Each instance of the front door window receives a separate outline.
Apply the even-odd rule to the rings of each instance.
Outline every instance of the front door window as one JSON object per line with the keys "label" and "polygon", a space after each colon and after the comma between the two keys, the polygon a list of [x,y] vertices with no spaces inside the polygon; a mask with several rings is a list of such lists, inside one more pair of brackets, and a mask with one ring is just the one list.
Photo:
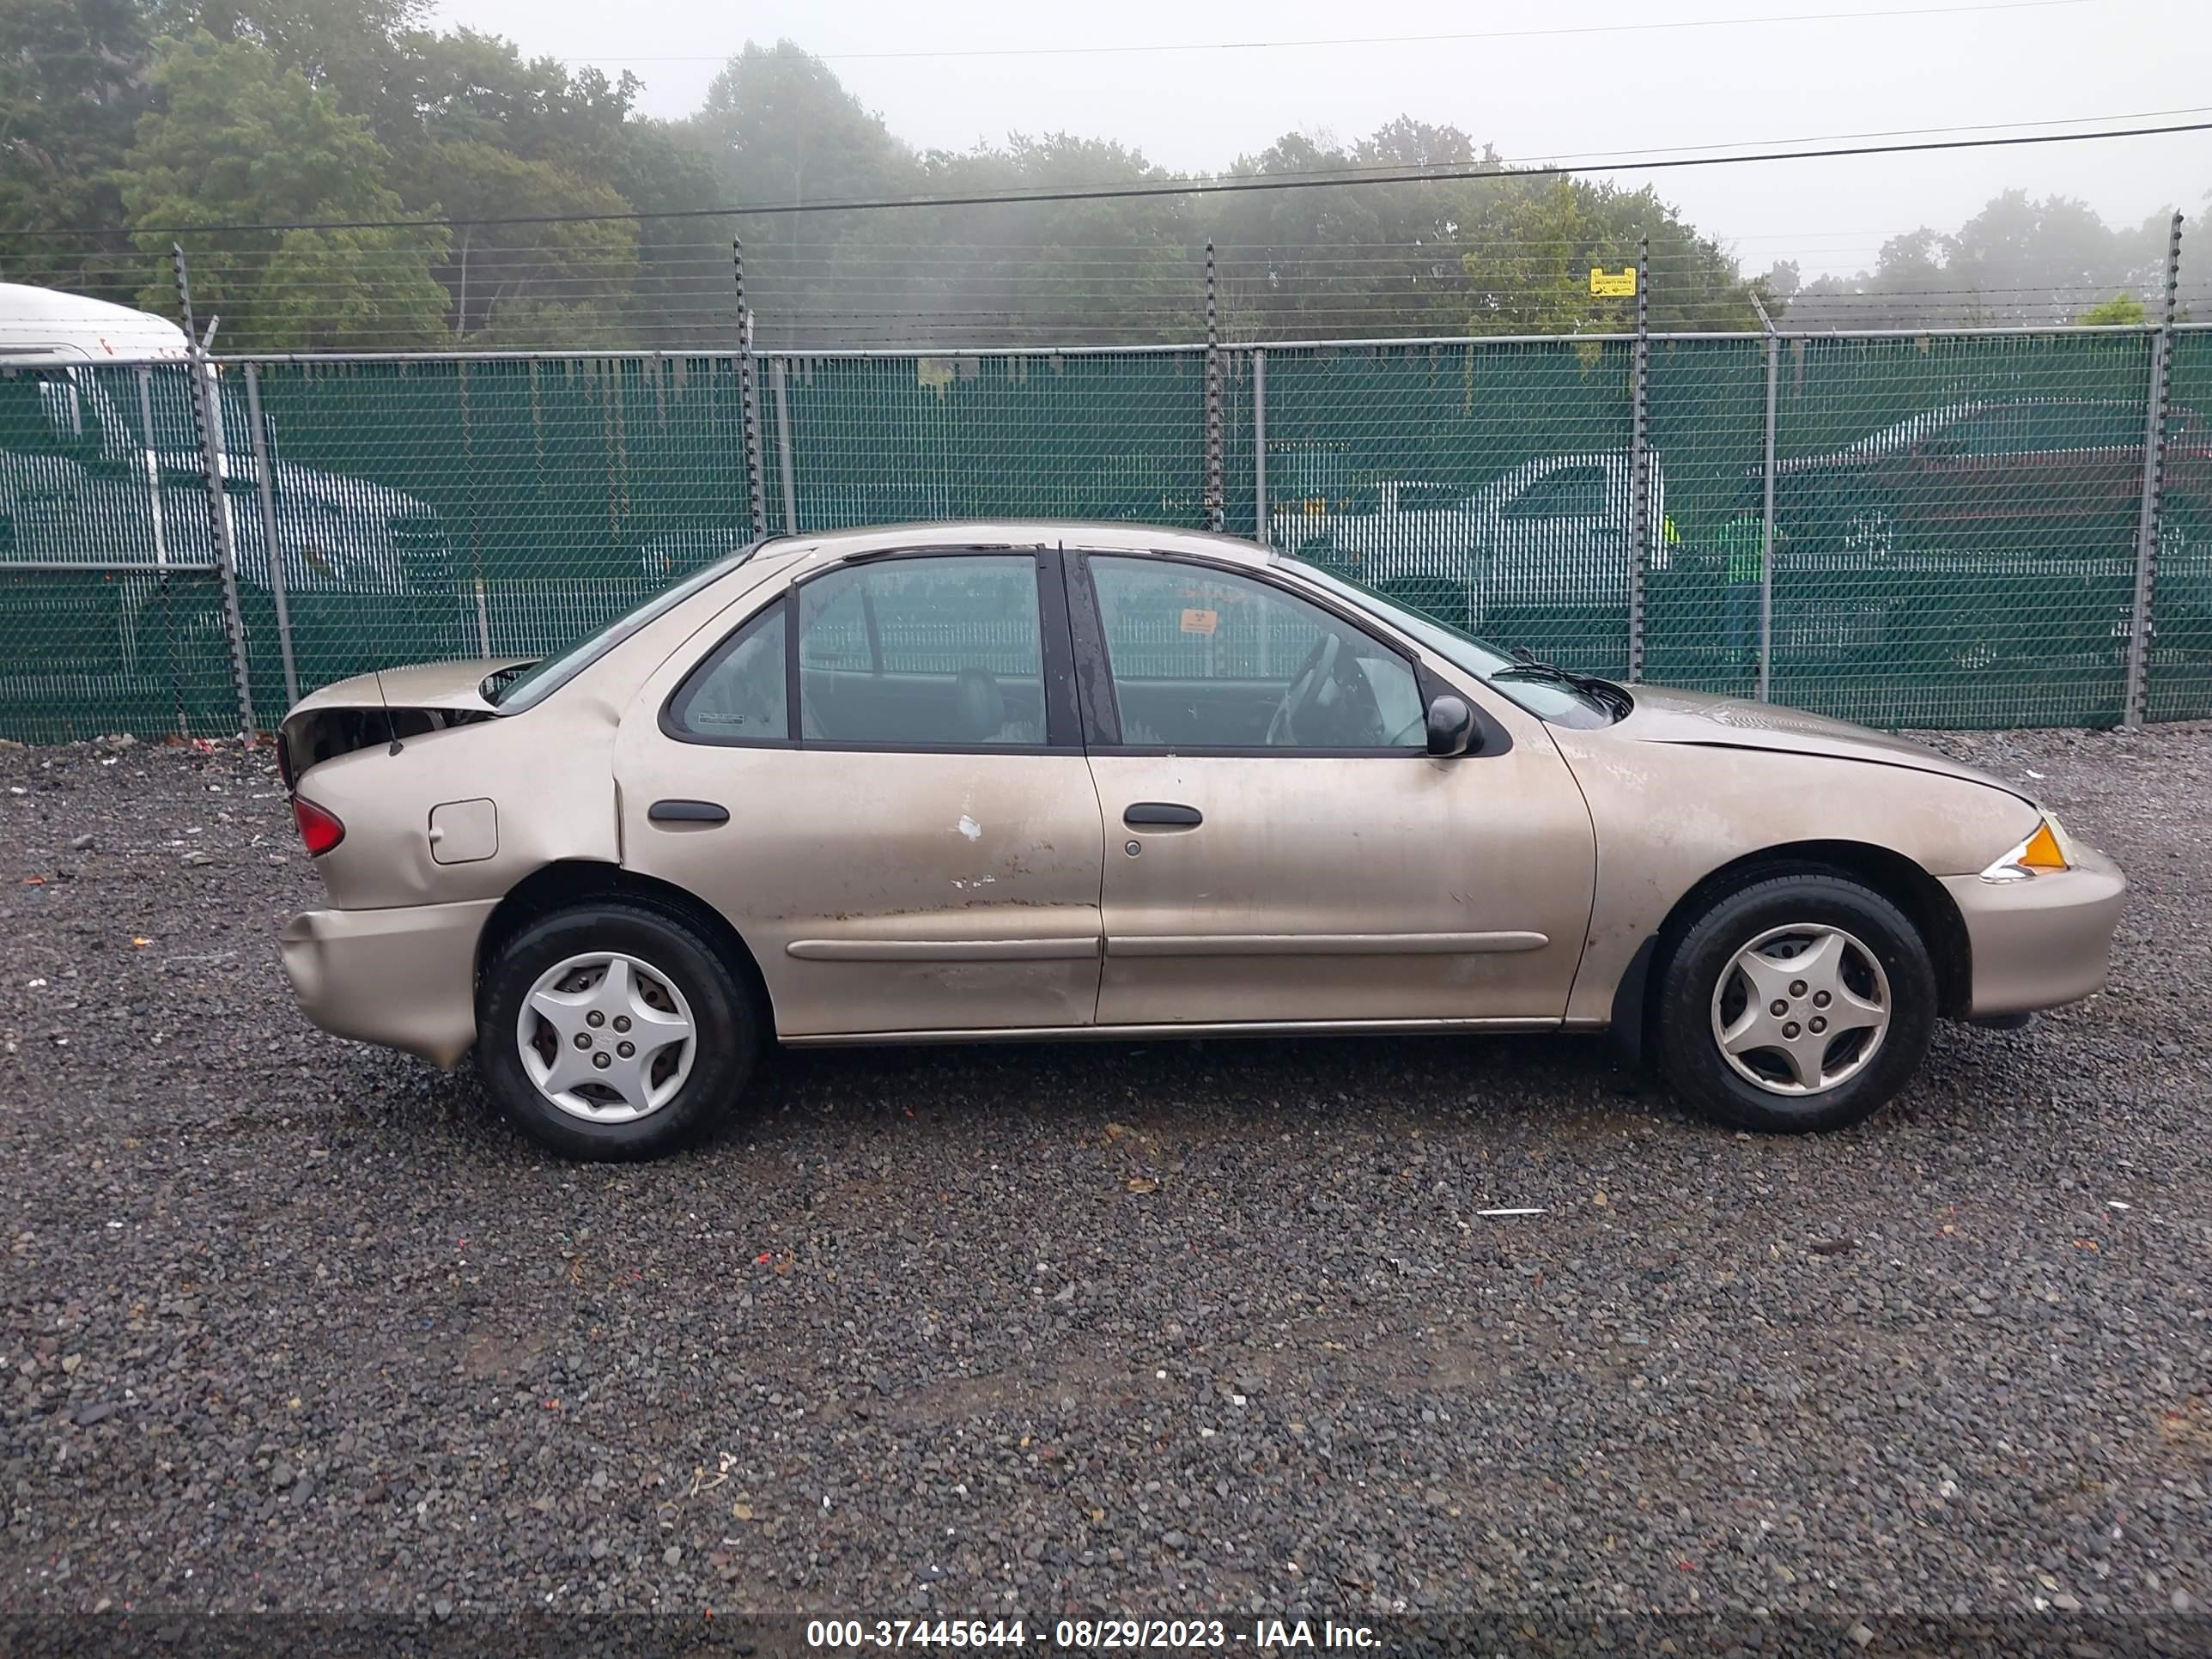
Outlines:
{"label": "front door window", "polygon": [[1152,558],[1094,556],[1089,559],[1123,746],[1189,752],[1249,750],[1395,751],[1425,748],[1421,698],[1413,667],[1404,657],[1330,612],[1265,581],[1216,568]]}

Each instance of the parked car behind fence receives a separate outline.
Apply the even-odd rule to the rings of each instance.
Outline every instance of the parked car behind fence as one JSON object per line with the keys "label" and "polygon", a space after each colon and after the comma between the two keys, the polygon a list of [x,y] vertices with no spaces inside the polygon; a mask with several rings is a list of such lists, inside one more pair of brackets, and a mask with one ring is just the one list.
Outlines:
{"label": "parked car behind fence", "polygon": [[[1540,455],[1476,488],[1390,478],[1340,495],[1303,498],[1270,514],[1272,544],[1451,617],[1452,620],[1511,635],[1531,625],[1612,627],[1625,607],[1634,531],[1634,488],[1629,453]],[[1651,462],[1649,521],[1655,527],[1650,568],[1665,569],[1673,550],[1666,532],[1664,471],[1656,455]]]}
{"label": "parked car behind fence", "polygon": [[[286,572],[292,649],[303,690],[383,661],[478,651],[536,654],[765,528],[1019,515],[1225,525],[1550,659],[1616,676],[1627,671],[1633,510],[1624,352],[1569,340],[1545,343],[1389,343],[1267,350],[1264,395],[1255,352],[1228,351],[1224,471],[1209,478],[1197,412],[1206,379],[1200,353],[789,356],[768,365],[782,392],[748,415],[738,363],[728,355],[645,352],[231,361],[214,378],[254,706],[264,724],[285,699],[270,574]],[[1741,695],[1758,684],[1765,441],[1778,457],[1770,667],[1776,696],[1881,726],[2106,722],[2128,705],[2150,341],[2105,332],[2001,338],[1787,338],[1771,428],[1762,341],[1668,342],[1655,362],[1642,659],[1645,678]],[[109,308],[166,335],[168,362],[139,341],[4,382],[23,441],[0,447],[20,484],[0,516],[15,549],[0,565],[0,729],[17,737],[236,728],[182,335],[161,319]],[[2212,334],[2182,332],[2173,346],[2172,423],[2143,705],[2161,718],[2212,710],[2212,619],[2203,529]],[[28,550],[76,546],[94,569],[33,565]],[[2087,440],[2037,435],[2051,421],[2103,423]],[[264,519],[286,551],[273,567],[260,544]],[[100,447],[109,410],[125,453]],[[1972,456],[1977,420],[1998,447]]]}
{"label": "parked car behind fence", "polygon": [[[173,323],[122,306],[17,285],[0,285],[0,620],[14,647],[0,678],[0,701],[41,696],[40,681],[56,675],[109,677],[155,689],[191,682],[194,701],[228,698],[227,650],[207,491],[208,465],[194,410],[188,339]],[[217,431],[219,496],[247,624],[273,627],[276,569],[295,611],[383,598],[446,608],[447,622],[433,642],[451,652],[475,648],[445,520],[423,501],[373,481],[289,461],[264,415],[259,443],[239,374],[206,368],[207,404]]]}

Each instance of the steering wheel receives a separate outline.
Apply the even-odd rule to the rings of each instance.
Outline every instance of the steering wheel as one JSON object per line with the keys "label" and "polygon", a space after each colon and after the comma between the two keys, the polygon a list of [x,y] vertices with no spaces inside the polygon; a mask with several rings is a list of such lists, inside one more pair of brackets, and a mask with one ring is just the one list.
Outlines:
{"label": "steering wheel", "polygon": [[1324,634],[1302,662],[1270,720],[1264,740],[1267,746],[1275,746],[1286,739],[1296,742],[1296,720],[1324,687],[1333,682],[1334,669],[1341,647],[1341,636],[1332,629]]}

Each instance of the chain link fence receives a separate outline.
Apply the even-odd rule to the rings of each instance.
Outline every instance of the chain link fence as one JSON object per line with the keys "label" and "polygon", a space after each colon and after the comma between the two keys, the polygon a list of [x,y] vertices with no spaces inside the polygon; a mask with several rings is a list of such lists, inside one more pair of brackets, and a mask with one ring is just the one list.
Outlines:
{"label": "chain link fence", "polygon": [[[1225,345],[1216,354],[1222,466],[1209,478],[1204,349],[772,354],[756,358],[665,353],[232,360],[214,364],[203,419],[186,363],[0,368],[0,733],[20,739],[235,732],[243,715],[234,664],[263,726],[305,690],[374,667],[440,657],[542,655],[754,534],[970,517],[1107,519],[1203,527],[1218,501],[1224,523],[1510,646],[1598,672],[1775,700],[1884,726],[2008,726],[2212,716],[2212,332],[2189,326],[1948,335],[1651,337],[1645,442],[1636,436],[1632,337]],[[223,514],[243,629],[233,629],[223,603],[212,512]],[[2149,592],[2139,686],[2130,684],[2139,584]],[[2163,421],[2153,415],[2158,354],[2171,350]],[[761,499],[747,490],[748,380]]]}

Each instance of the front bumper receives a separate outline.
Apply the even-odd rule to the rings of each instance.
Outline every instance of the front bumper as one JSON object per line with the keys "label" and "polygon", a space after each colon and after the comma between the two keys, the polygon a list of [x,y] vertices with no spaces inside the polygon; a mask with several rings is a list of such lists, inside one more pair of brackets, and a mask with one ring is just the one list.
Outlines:
{"label": "front bumper", "polygon": [[280,937],[280,953],[301,1007],[313,1023],[335,1034],[397,1048],[450,1069],[476,1042],[475,962],[481,931],[498,901],[484,901],[362,910],[329,909],[301,913],[289,920]]}
{"label": "front bumper", "polygon": [[1944,878],[1943,884],[1957,904],[1970,940],[1972,965],[1971,1018],[2018,1014],[2074,1002],[2100,989],[2106,981],[2111,941],[2126,894],[2126,880],[2113,861],[2093,849],[2076,848],[2077,863],[2063,872],[1997,884],[1973,876]]}

